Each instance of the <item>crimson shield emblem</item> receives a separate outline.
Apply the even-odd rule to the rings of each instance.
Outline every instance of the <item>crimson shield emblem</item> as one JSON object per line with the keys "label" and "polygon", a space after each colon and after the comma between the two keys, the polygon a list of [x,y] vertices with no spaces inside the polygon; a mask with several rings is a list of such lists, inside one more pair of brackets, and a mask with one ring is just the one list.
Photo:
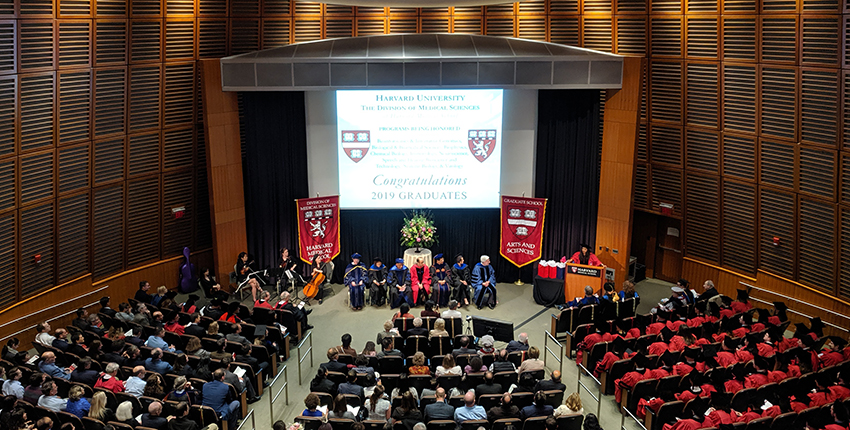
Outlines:
{"label": "crimson shield emblem", "polygon": [[512,233],[518,240],[523,240],[533,233],[540,224],[539,218],[543,213],[539,210],[530,208],[514,207],[508,207],[508,213],[507,224],[509,225]]}
{"label": "crimson shield emblem", "polygon": [[350,159],[356,163],[363,159],[366,155],[370,147],[370,131],[366,130],[343,130],[341,133],[341,139],[343,150]]}
{"label": "crimson shield emblem", "polygon": [[483,163],[493,153],[496,143],[496,130],[470,130],[468,133],[468,145],[472,154],[478,161]]}
{"label": "crimson shield emblem", "polygon": [[305,222],[309,228],[309,237],[316,243],[324,243],[325,236],[328,234],[327,227],[328,222],[333,216],[333,209],[326,209],[307,210],[304,213]]}

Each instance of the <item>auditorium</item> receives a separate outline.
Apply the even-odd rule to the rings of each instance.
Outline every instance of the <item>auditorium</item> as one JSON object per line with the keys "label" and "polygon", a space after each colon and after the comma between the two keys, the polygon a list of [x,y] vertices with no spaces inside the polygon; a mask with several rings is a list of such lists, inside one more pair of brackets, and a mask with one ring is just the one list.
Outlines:
{"label": "auditorium", "polygon": [[0,0],[0,233],[0,423],[11,430],[697,430],[850,429],[850,145],[850,115],[846,3],[829,0],[368,0]]}

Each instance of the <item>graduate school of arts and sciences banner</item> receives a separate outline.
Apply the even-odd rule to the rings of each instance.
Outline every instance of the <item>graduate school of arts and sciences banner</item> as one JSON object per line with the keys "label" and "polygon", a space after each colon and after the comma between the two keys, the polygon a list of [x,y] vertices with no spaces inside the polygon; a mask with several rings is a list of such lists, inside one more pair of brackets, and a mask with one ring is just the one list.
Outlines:
{"label": "graduate school of arts and sciences banner", "polygon": [[501,227],[500,254],[516,266],[521,267],[541,258],[541,250],[546,204],[547,199],[501,196]]}
{"label": "graduate school of arts and sciences banner", "polygon": [[311,263],[314,255],[319,254],[324,260],[333,259],[340,253],[339,224],[339,196],[329,196],[305,199],[297,199],[299,250],[299,256],[303,262]]}

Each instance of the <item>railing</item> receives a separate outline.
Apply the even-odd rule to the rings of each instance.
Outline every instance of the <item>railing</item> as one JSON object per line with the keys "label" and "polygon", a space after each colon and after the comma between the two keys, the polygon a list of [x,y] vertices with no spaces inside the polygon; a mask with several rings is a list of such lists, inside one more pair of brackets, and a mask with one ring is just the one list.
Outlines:
{"label": "railing", "polygon": [[[544,340],[544,347],[546,352],[544,355],[544,366],[546,366],[546,360],[549,354],[555,356],[559,364],[558,370],[563,374],[563,367],[564,347],[549,331],[545,331],[546,337]],[[548,343],[551,340],[559,349],[559,354],[555,354],[552,349],[549,348]]]}
{"label": "railing", "polygon": [[[818,306],[801,300],[778,293],[773,291],[760,288],[742,281],[739,281],[740,284],[748,288],[783,298],[783,299],[793,301],[835,316],[850,320],[850,317]],[[822,322],[826,325],[850,334],[850,330],[847,329],[828,322]],[[750,300],[770,306],[773,306],[773,303],[758,299],[750,296]],[[812,318],[812,316],[790,309],[786,311],[807,318]]]}
{"label": "railing", "polygon": [[[580,392],[581,387],[585,389],[597,403],[597,408],[596,415],[599,416],[601,408],[601,404],[602,388],[601,383],[598,379],[594,377],[592,373],[587,370],[582,364],[576,363],[579,368],[577,379],[578,383],[577,390],[575,391]],[[582,369],[597,385],[596,395],[581,381],[582,373]]]}
{"label": "railing", "polygon": [[255,430],[256,426],[254,414],[254,410],[252,409],[248,414],[242,421],[236,430],[242,430],[244,425],[248,422],[248,421],[250,417],[251,423],[251,429],[249,430]]}
{"label": "railing", "polygon": [[[625,426],[625,422],[626,414],[643,430],[647,430],[645,426],[626,408],[621,406],[620,408],[621,412],[621,421],[620,428],[622,430],[627,430]],[[622,412],[626,412],[624,414]]]}
{"label": "railing", "polygon": [[[310,331],[301,341],[297,346],[297,352],[299,357],[298,366],[298,371],[299,385],[303,385],[302,376],[302,363],[309,353],[310,359],[310,368],[314,367],[313,366],[313,356],[312,352],[313,348],[312,343],[312,331]],[[309,339],[309,348],[305,351],[303,356],[301,352],[304,345]]]}
{"label": "railing", "polygon": [[[268,387],[272,390],[269,396],[270,426],[274,424],[276,415],[274,409],[274,404],[277,400],[282,392],[285,392],[285,404],[289,405],[288,388],[288,382],[287,367],[285,364],[272,381]],[[284,384],[276,394],[274,392],[274,385],[281,376],[283,375]]]}
{"label": "railing", "polygon": [[[35,316],[44,312],[64,305],[100,292],[110,287],[106,285],[97,289],[78,296],[50,306],[8,322],[1,324],[0,329],[9,325],[29,318]],[[4,341],[28,330],[32,329],[32,327],[28,327],[19,331],[3,337],[0,341]],[[48,322],[76,313],[76,309],[73,310],[46,320]],[[79,306],[84,308],[93,306],[98,304],[99,300],[90,304]]]}

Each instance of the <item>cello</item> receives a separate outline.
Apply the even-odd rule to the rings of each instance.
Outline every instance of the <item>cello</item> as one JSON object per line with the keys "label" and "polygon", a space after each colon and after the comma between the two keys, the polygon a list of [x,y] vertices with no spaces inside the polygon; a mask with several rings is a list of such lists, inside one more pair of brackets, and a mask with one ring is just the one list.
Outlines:
{"label": "cello", "polygon": [[317,294],[321,286],[324,282],[326,278],[323,271],[324,267],[324,263],[322,263],[320,259],[316,262],[318,266],[313,269],[313,276],[311,280],[303,287],[303,292],[307,299],[313,299]]}

